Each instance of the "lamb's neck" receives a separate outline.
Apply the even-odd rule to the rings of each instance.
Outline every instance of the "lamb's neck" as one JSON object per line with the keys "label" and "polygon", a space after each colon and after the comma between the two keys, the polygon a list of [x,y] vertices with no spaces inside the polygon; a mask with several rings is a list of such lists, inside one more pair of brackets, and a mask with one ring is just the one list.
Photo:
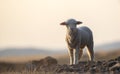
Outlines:
{"label": "lamb's neck", "polygon": [[67,42],[70,48],[75,48],[79,40],[78,39],[78,29],[76,27],[75,29],[69,30],[67,30],[66,39]]}
{"label": "lamb's neck", "polygon": [[78,29],[76,28],[71,28],[73,29],[67,28],[67,33],[68,35],[72,35],[76,33]]}
{"label": "lamb's neck", "polygon": [[70,41],[68,42],[73,42],[75,40],[78,35],[78,29],[76,28],[72,28],[74,29],[68,29],[67,31],[66,38]]}

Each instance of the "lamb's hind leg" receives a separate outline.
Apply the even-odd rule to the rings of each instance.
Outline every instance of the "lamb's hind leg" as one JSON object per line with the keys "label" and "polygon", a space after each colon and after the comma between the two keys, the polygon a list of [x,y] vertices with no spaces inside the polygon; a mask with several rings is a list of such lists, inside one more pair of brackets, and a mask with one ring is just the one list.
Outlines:
{"label": "lamb's hind leg", "polygon": [[87,51],[89,58],[89,59],[92,63],[94,59],[94,55],[93,44],[89,44],[91,45],[87,45],[88,50]]}

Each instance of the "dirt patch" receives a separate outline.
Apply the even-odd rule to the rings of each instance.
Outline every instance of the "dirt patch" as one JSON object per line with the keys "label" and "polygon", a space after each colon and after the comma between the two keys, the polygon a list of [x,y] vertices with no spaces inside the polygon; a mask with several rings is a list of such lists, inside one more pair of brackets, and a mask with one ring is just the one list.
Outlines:
{"label": "dirt patch", "polygon": [[44,58],[40,60],[35,60],[30,62],[24,63],[10,63],[0,62],[0,72],[7,72],[12,71],[16,72],[29,71],[33,72],[34,71],[41,72],[39,71],[52,72],[58,73],[69,72],[74,72],[83,73],[92,72],[96,73],[105,72],[115,72],[120,73],[120,56],[114,59],[100,61],[96,61],[91,65],[92,64],[88,61],[82,61],[78,63],[80,64],[74,65],[69,65],[65,64],[63,65],[59,65],[57,60],[56,59],[49,56],[49,57]]}

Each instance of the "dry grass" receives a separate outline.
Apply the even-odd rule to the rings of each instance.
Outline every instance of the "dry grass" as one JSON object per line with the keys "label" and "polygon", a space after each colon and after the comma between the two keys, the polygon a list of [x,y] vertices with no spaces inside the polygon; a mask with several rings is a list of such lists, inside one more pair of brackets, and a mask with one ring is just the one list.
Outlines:
{"label": "dry grass", "polygon": [[[0,61],[7,62],[26,62],[34,60],[40,60],[42,58],[47,57],[44,55],[34,55],[30,56],[14,56],[8,57],[10,56],[6,57],[0,57]],[[108,60],[116,57],[119,56],[120,52],[119,48],[118,50],[107,52],[103,52],[99,51],[101,52],[96,52],[95,54],[95,58],[96,62],[98,60]],[[56,58],[57,59],[59,64],[68,64],[69,62],[69,58],[68,54],[64,54],[60,55],[53,55],[52,57]],[[88,60],[88,55],[86,54],[82,56],[81,61]]]}
{"label": "dry grass", "polygon": [[34,60],[40,60],[40,59],[45,57],[45,55],[35,55],[31,56],[10,56],[4,57],[0,57],[0,61],[7,62],[26,62]]}
{"label": "dry grass", "polygon": [[[95,53],[95,61],[103,60],[107,60],[115,58],[119,56],[120,56],[120,49],[116,50],[115,50],[108,52],[104,52],[100,51]],[[68,54],[64,54],[66,55],[61,55],[56,57],[58,61],[59,64],[69,64],[69,58]],[[88,61],[89,59],[87,54],[85,54],[81,57],[81,61]]]}
{"label": "dry grass", "polygon": [[[11,62],[18,62],[16,63],[21,62],[25,62],[35,60],[41,60],[39,59],[46,57],[42,55],[35,55],[33,56],[19,56],[15,57],[17,56],[9,57],[0,57],[0,61]],[[120,50],[115,50],[117,51],[105,52],[99,52],[95,53],[95,60],[107,60],[112,59],[116,57],[120,56]],[[80,74],[82,73],[68,72],[56,73],[52,72],[48,72],[42,71],[44,72],[38,71],[40,72],[36,71],[31,71],[33,72],[29,71],[25,71],[27,70],[20,72],[13,72],[15,71],[11,72],[7,72],[1,73],[0,74]],[[59,64],[69,64],[69,58],[68,54],[64,54],[66,55],[58,55],[56,56],[55,54],[55,57],[58,61]],[[82,60],[88,60],[88,56],[87,55],[83,55],[81,59]],[[114,74],[112,73],[103,73],[106,74]],[[88,72],[89,73],[83,73],[86,74],[92,74]],[[94,73],[97,74],[102,74],[100,73]]]}

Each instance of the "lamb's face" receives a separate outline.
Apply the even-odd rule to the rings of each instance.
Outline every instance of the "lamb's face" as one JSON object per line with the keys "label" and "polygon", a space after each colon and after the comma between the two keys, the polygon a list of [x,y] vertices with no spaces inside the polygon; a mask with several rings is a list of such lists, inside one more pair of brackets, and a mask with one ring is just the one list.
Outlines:
{"label": "lamb's face", "polygon": [[79,21],[77,21],[74,19],[70,19],[65,22],[62,22],[61,25],[66,25],[67,28],[70,29],[76,28],[76,25],[81,24],[83,23]]}

